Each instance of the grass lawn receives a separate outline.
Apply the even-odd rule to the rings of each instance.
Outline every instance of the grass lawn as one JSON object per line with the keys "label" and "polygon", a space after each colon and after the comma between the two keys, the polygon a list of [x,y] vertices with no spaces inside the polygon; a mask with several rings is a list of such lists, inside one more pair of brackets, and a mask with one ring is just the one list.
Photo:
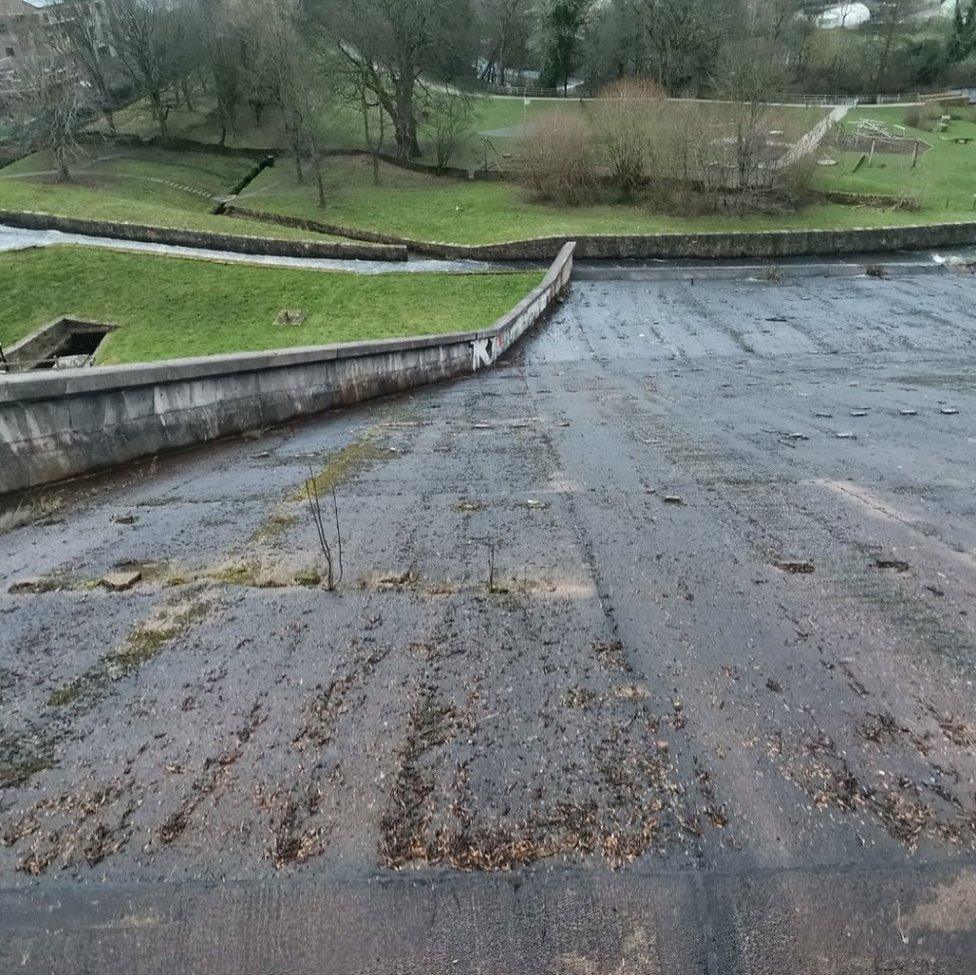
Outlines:
{"label": "grass lawn", "polygon": [[72,166],[72,180],[64,184],[53,180],[51,160],[43,153],[32,154],[0,170],[0,209],[42,212],[80,218],[119,221],[170,228],[221,232],[240,235],[314,239],[314,234],[248,221],[238,221],[212,215],[213,197],[225,194],[255,166],[252,159],[197,153],[180,153],[152,148],[121,148],[108,145],[99,149],[88,149]]}
{"label": "grass lawn", "polygon": [[[10,345],[49,321],[65,315],[120,325],[103,343],[98,353],[98,364],[128,363],[226,353],[471,330],[486,327],[519,302],[542,278],[536,273],[449,275],[386,274],[373,276],[230,264],[74,247],[55,247],[0,254],[0,343]],[[275,325],[279,312],[299,308],[309,316],[301,327]]]}
{"label": "grass lawn", "polygon": [[445,179],[384,167],[381,186],[373,186],[370,167],[363,159],[330,160],[327,175],[328,205],[319,207],[312,187],[296,185],[287,165],[263,172],[241,198],[241,206],[314,219],[324,223],[390,233],[414,239],[465,244],[482,244],[549,235],[769,230],[789,228],[816,229],[893,226],[920,222],[973,219],[972,211],[935,209],[916,213],[835,205],[815,205],[790,213],[742,216],[722,215],[684,217],[664,215],[639,205],[606,205],[566,208],[527,202],[523,190],[514,184]]}
{"label": "grass lawn", "polygon": [[[976,219],[973,209],[976,198],[976,114],[967,109],[949,108],[944,112],[961,117],[949,123],[947,132],[941,133],[906,127],[905,137],[920,139],[933,147],[919,156],[916,167],[912,168],[912,154],[876,153],[871,167],[866,162],[854,173],[861,152],[829,152],[838,162],[837,167],[818,167],[817,184],[821,188],[847,192],[916,198],[926,219],[935,219],[946,213],[968,213],[969,219]],[[871,119],[890,125],[905,125],[905,108],[862,107],[849,113],[848,120]],[[964,145],[954,142],[958,138],[970,138],[970,142]]]}

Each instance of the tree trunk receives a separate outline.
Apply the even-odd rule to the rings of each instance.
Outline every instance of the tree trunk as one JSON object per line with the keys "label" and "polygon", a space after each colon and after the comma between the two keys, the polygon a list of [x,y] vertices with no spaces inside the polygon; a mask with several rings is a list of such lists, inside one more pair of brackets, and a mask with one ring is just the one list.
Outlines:
{"label": "tree trunk", "polygon": [[397,157],[404,162],[420,155],[416,131],[416,122],[414,114],[414,98],[415,82],[412,74],[409,70],[403,69],[397,82],[396,100],[394,122],[397,147]]}
{"label": "tree trunk", "polygon": [[420,158],[422,154],[420,147],[417,129],[417,124],[415,119],[411,117],[410,124],[410,158],[415,159]]}
{"label": "tree trunk", "polygon": [[316,151],[313,156],[313,163],[316,177],[318,193],[318,200],[319,206],[325,208],[326,202],[325,189],[320,155]]}
{"label": "tree trunk", "polygon": [[397,154],[398,159],[405,161],[409,159],[412,145],[412,135],[409,122],[409,115],[403,116],[398,108],[393,120]]}
{"label": "tree trunk", "polygon": [[71,176],[67,163],[67,151],[65,145],[60,144],[53,147],[53,153],[59,182],[70,182]]}

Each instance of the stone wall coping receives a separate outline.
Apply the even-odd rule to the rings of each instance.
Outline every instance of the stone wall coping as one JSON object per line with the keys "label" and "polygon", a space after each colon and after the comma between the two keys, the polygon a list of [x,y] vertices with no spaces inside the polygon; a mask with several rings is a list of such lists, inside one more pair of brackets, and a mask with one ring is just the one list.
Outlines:
{"label": "stone wall coping", "polygon": [[976,242],[976,221],[965,220],[872,227],[714,231],[635,234],[597,234],[553,235],[479,244],[464,244],[411,238],[360,228],[354,228],[231,205],[225,211],[228,216],[260,220],[376,244],[400,245],[415,253],[443,259],[493,261],[550,259],[557,249],[571,240],[577,244],[576,257],[585,260],[665,259],[683,257],[721,260],[745,257],[772,259],[790,256],[846,254],[905,249],[912,247],[952,246]]}
{"label": "stone wall coping", "polygon": [[[222,232],[142,225],[123,221],[108,221],[66,216],[34,211],[13,211],[0,209],[0,224],[20,229],[50,230],[111,239],[230,252],[260,256],[280,256],[401,262],[409,260],[405,245],[362,241],[327,241],[310,238],[298,240],[271,236],[261,237]],[[228,219],[228,229],[233,226]]]}

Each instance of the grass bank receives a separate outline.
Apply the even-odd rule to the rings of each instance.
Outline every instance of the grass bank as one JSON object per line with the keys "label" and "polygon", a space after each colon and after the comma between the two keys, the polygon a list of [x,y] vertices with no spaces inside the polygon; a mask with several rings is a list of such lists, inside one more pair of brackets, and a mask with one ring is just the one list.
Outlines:
{"label": "grass bank", "polygon": [[[69,316],[119,324],[99,348],[98,363],[103,365],[324,344],[471,330],[488,326],[539,284],[540,274],[438,275],[389,274],[372,276],[231,264],[73,247],[58,247],[0,254],[0,343],[8,346],[54,318]],[[277,326],[276,319],[283,310],[302,310],[308,317],[301,326]]]}
{"label": "grass bank", "polygon": [[216,198],[225,194],[255,166],[252,159],[194,152],[182,153],[153,148],[125,148],[109,145],[86,149],[72,164],[72,179],[67,182],[55,181],[51,159],[44,153],[34,153],[0,169],[0,209],[40,212],[78,218],[125,222],[160,227],[291,239],[316,238],[314,234],[248,221],[233,221],[211,214]]}
{"label": "grass bank", "polygon": [[829,151],[829,155],[838,162],[835,167],[818,167],[816,186],[822,189],[863,194],[878,194],[915,200],[920,206],[920,212],[928,223],[947,213],[968,214],[968,219],[976,219],[976,113],[971,109],[928,109],[936,114],[944,113],[954,116],[944,132],[930,131],[905,125],[911,113],[904,108],[868,107],[853,110],[846,121],[846,127],[851,130],[858,120],[875,120],[888,127],[902,126],[905,139],[918,139],[932,147],[920,154],[914,167],[912,153],[875,152],[873,160],[858,163],[864,153],[859,151]]}
{"label": "grass bank", "polygon": [[[933,207],[917,212],[827,204],[812,205],[793,212],[742,215],[670,216],[641,205],[599,205],[571,208],[528,202],[522,189],[514,184],[444,179],[383,166],[381,186],[373,186],[369,163],[361,159],[331,159],[327,171],[327,205],[320,208],[312,187],[297,184],[285,165],[261,174],[240,199],[241,206],[348,227],[383,232],[413,239],[464,244],[486,244],[540,236],[586,234],[633,234],[753,231],[788,229],[844,229],[972,219],[975,215],[957,199],[952,209]],[[852,185],[839,174],[817,175],[823,186],[845,191]]]}

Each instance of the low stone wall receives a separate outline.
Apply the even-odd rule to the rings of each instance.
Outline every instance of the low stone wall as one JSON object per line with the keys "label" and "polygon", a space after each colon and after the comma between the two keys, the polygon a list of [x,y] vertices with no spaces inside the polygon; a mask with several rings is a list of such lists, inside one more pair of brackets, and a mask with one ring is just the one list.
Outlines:
{"label": "low stone wall", "polygon": [[603,260],[676,259],[732,259],[743,258],[772,259],[801,256],[822,256],[936,248],[976,244],[976,221],[881,228],[857,228],[845,230],[793,230],[752,232],[634,235],[580,235],[570,238],[561,236],[529,239],[488,245],[465,245],[422,241],[255,210],[232,205],[225,208],[225,215],[273,223],[377,244],[400,245],[417,254],[451,260],[502,261],[550,261],[570,239],[576,243],[576,259]]}
{"label": "low stone wall", "polygon": [[491,365],[547,311],[569,285],[573,264],[573,244],[565,246],[539,286],[490,328],[478,332],[181,360],[153,364],[34,373],[0,377],[0,494],[19,491],[252,429],[260,429],[306,414],[461,376]]}
{"label": "low stone wall", "polygon": [[817,194],[818,199],[827,203],[834,203],[854,207],[865,207],[877,209],[899,210],[907,212],[917,211],[920,207],[910,196],[901,197],[884,194],[874,194],[854,193],[838,191],[823,191]]}
{"label": "low stone wall", "polygon": [[[421,174],[458,180],[467,180],[497,182],[502,182],[512,179],[512,174],[505,171],[472,167],[466,168],[448,165],[443,167],[402,159],[381,151],[377,156],[380,161],[394,167]],[[341,149],[331,151],[325,155],[332,158],[361,158],[372,159],[372,153],[362,149]]]}
{"label": "low stone wall", "polygon": [[21,229],[61,231],[65,233],[167,245],[216,250],[255,255],[337,259],[354,259],[401,262],[407,260],[408,254],[404,245],[374,245],[361,242],[301,241],[144,226],[122,222],[102,221],[40,213],[0,210],[0,224]]}

